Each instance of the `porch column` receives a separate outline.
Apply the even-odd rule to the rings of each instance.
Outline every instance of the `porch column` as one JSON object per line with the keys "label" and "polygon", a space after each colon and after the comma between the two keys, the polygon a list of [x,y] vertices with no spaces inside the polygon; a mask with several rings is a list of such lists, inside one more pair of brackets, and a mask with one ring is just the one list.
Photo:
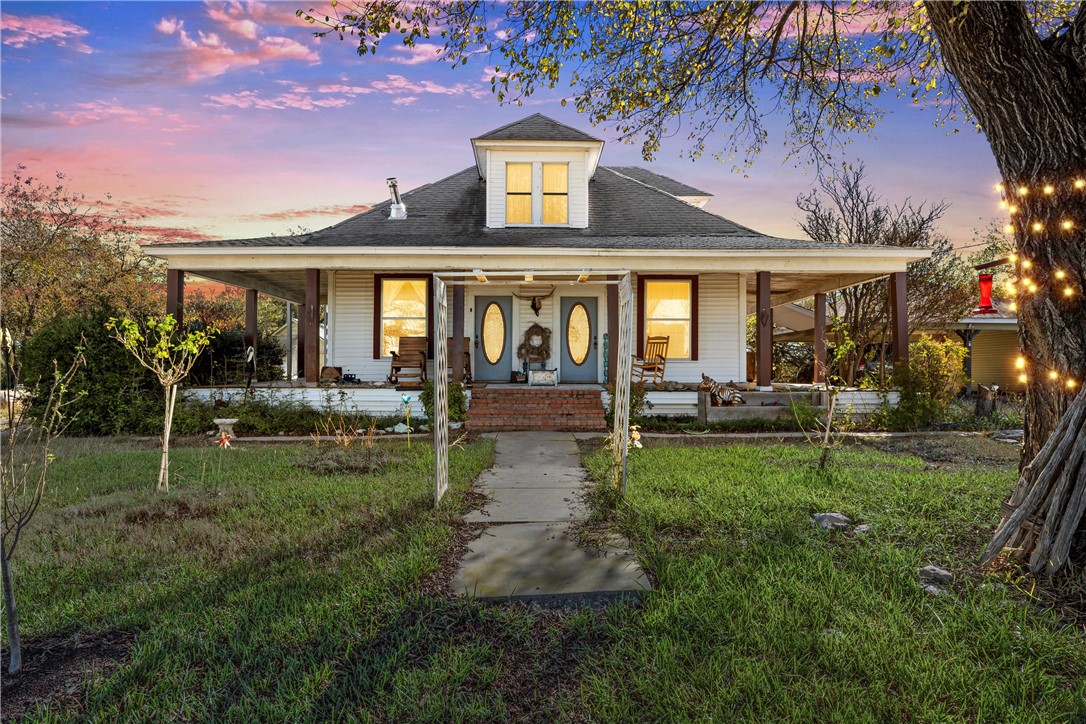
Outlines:
{"label": "porch column", "polygon": [[[463,382],[464,376],[464,337],[465,315],[465,288],[463,284],[457,283],[463,281],[463,277],[455,277],[453,287],[453,310],[451,356],[449,363],[451,367],[453,381]],[[439,329],[438,340],[439,344],[441,334]]]}
{"label": "porch column", "polygon": [[756,330],[757,372],[756,383],[759,391],[771,391],[773,319],[770,291],[771,277],[771,272],[757,272],[756,279]]}
{"label": "porch column", "polygon": [[184,282],[184,274],[183,270],[170,268],[167,272],[166,294],[167,298],[166,305],[166,313],[172,315],[180,327],[183,322]]}
{"label": "porch column", "polygon": [[305,339],[306,335],[304,305],[299,305],[297,317],[297,332],[296,349],[294,350],[296,365],[295,376],[297,380],[305,380]]}
{"label": "porch column", "polygon": [[250,346],[254,351],[254,360],[257,350],[257,343],[258,339],[257,330],[257,309],[258,293],[256,289],[247,289],[245,300],[245,340],[246,352]]}
{"label": "porch column", "polygon": [[906,276],[905,272],[891,273],[889,279],[890,310],[891,318],[892,358],[894,363],[908,363],[908,334]]}
{"label": "porch column", "polygon": [[827,379],[826,317],[826,293],[816,293],[814,297],[814,341],[814,372],[813,383],[822,385]]}
{"label": "porch column", "polygon": [[[617,357],[618,349],[619,313],[619,284],[608,284],[606,294],[608,339],[607,356],[607,385],[615,384],[617,372],[619,366]],[[609,279],[616,280],[613,276]]]}
{"label": "porch column", "polygon": [[315,383],[319,381],[320,370],[319,365],[319,345],[320,341],[319,312],[320,302],[319,297],[320,269],[305,269],[305,276],[306,290],[304,314],[306,331],[304,345],[304,370],[306,382]]}

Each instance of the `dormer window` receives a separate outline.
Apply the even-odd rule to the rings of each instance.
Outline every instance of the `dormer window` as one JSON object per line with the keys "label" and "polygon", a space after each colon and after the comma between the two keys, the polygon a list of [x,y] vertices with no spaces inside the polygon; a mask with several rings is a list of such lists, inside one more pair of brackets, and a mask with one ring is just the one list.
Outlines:
{"label": "dormer window", "polygon": [[504,222],[508,225],[569,225],[569,163],[540,163],[508,162],[506,166],[506,217]]}

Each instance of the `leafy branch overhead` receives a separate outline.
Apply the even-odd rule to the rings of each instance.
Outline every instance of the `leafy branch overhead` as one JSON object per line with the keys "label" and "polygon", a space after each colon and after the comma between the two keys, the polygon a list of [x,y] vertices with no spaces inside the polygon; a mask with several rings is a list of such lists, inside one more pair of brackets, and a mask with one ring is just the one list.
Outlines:
{"label": "leafy branch overhead", "polygon": [[[300,10],[297,14],[321,29],[315,34],[357,38],[359,54],[375,54],[381,44],[399,41],[408,46],[439,36],[443,47],[437,57],[458,66],[477,56],[493,63],[490,81],[499,102],[520,104],[537,92],[568,82],[575,107],[593,124],[610,123],[624,141],[640,141],[645,160],[653,158],[665,137],[684,137],[688,154],[697,158],[711,148],[714,157],[748,167],[770,141],[766,118],[785,116],[784,141],[789,150],[821,163],[853,133],[870,131],[886,112],[882,97],[888,95],[935,107],[937,123],[969,119],[956,82],[946,71],[923,3],[881,2],[675,2],[643,3],[595,2],[409,2],[405,0],[379,0],[375,2],[333,2],[331,14]],[[1065,31],[1078,5],[1072,2],[1030,3],[1031,19],[1038,33],[1050,39]]]}

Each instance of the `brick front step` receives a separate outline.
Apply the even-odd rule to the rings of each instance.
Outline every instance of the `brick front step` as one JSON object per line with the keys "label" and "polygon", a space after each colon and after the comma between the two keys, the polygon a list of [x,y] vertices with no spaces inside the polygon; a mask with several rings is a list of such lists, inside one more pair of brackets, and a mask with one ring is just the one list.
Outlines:
{"label": "brick front step", "polygon": [[600,391],[591,389],[535,388],[504,388],[479,388],[472,391],[466,425],[467,429],[478,432],[525,430],[584,431],[601,431],[606,429],[603,406]]}

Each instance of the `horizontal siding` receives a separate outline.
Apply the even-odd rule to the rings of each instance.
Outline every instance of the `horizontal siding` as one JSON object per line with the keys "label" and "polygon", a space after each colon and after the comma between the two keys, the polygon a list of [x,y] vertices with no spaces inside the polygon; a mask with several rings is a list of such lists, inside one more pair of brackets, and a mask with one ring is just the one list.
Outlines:
{"label": "horizontal siding", "polygon": [[389,373],[389,361],[373,359],[373,332],[374,276],[372,272],[338,271],[335,276],[332,322],[333,348],[333,366],[341,367],[344,373],[356,374],[361,381],[383,381]]}
{"label": "horizontal siding", "polygon": [[[400,391],[393,388],[372,388],[332,387],[308,388],[259,388],[252,391],[249,398],[276,403],[292,402],[305,404],[315,409],[332,414],[382,416],[402,414],[404,409]],[[193,388],[183,391],[187,399],[209,402],[213,399],[223,399],[229,401],[242,401],[245,397],[245,389],[240,387],[219,387],[215,388]],[[426,419],[417,392],[412,392],[411,413],[413,419]],[[237,431],[244,434],[245,430],[238,426]]]}
{"label": "horizontal siding", "polygon": [[1018,336],[1015,331],[981,331],[973,338],[972,351],[972,378],[975,384],[990,386],[994,384],[1007,391],[1023,392],[1026,386],[1018,381],[1020,371],[1016,369],[1015,363],[1019,355]]}
{"label": "horizontal siding", "polygon": [[569,164],[569,225],[574,228],[584,228],[588,226],[588,198],[587,153],[582,151],[545,152],[503,151],[490,150],[489,154],[486,195],[487,203],[487,225],[492,228],[500,228],[505,226],[505,193],[506,183],[505,164],[512,162],[556,162]]}
{"label": "horizontal siding", "polygon": [[[736,274],[717,273],[698,275],[698,360],[672,360],[667,363],[665,378],[669,381],[684,382],[699,382],[703,373],[721,382],[734,381],[745,382],[745,322],[741,294],[741,276]],[[635,280],[635,304],[637,287]],[[635,319],[635,330],[638,324]]]}

